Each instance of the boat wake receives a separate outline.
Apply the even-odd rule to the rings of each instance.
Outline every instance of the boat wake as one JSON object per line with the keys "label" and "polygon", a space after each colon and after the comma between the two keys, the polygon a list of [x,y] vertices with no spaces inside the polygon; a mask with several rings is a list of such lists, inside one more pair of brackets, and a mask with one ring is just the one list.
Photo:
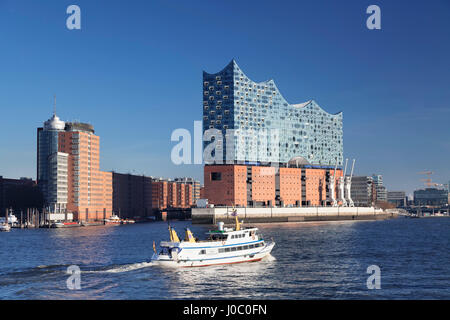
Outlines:
{"label": "boat wake", "polygon": [[127,272],[140,269],[149,267],[153,265],[153,263],[151,262],[140,262],[142,263],[138,263],[123,265],[114,267],[109,269],[99,270],[82,271],[82,273],[118,273]]}
{"label": "boat wake", "polygon": [[270,254],[268,254],[268,255],[264,257],[261,261],[268,261],[266,262],[275,261],[276,259],[276,258]]}

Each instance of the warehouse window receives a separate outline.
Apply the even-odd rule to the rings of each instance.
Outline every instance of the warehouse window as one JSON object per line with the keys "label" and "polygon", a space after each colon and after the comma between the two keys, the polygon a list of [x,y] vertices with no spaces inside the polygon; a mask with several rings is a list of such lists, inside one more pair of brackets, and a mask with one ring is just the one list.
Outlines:
{"label": "warehouse window", "polygon": [[218,181],[222,180],[221,177],[221,172],[212,172],[211,175],[211,180],[214,181]]}

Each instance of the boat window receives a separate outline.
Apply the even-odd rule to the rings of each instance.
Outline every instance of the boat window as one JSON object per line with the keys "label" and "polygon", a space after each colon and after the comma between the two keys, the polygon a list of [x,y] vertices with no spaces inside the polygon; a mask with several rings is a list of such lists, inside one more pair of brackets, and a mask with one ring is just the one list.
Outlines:
{"label": "boat window", "polygon": [[206,254],[206,250],[204,249],[202,250],[201,250],[199,254]]}
{"label": "boat window", "polygon": [[237,250],[242,250],[242,247],[240,245],[238,248],[237,246]]}
{"label": "boat window", "polygon": [[232,251],[236,251],[238,249],[236,247],[232,247],[231,250]]}
{"label": "boat window", "polygon": [[220,250],[219,248],[219,253],[221,253],[225,252],[225,249],[221,248]]}
{"label": "boat window", "polygon": [[242,248],[245,250],[246,250],[250,247],[247,245],[246,245]]}
{"label": "boat window", "polygon": [[218,234],[214,234],[210,236],[211,240],[215,240],[215,241],[219,240],[223,240],[223,241],[227,239],[227,235]]}
{"label": "boat window", "polygon": [[225,252],[230,252],[232,250],[229,248],[225,248]]}
{"label": "boat window", "polygon": [[253,244],[251,245],[249,245],[249,247],[250,249],[255,247],[254,246]]}

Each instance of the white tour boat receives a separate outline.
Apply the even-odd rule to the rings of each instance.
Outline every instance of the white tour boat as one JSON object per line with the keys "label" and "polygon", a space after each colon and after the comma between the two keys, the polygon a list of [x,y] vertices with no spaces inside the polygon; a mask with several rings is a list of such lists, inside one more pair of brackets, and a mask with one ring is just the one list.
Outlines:
{"label": "white tour boat", "polygon": [[209,231],[207,240],[200,241],[194,237],[190,230],[186,228],[186,236],[184,241],[180,241],[174,229],[169,226],[170,242],[162,241],[160,244],[161,249],[158,254],[154,242],[153,247],[154,253],[151,261],[156,265],[171,267],[196,267],[225,264],[259,261],[270,254],[275,244],[273,241],[266,242],[258,232],[258,228],[254,227],[241,227],[242,222],[239,222],[236,215],[236,228],[224,228],[224,222],[218,222],[218,230]]}

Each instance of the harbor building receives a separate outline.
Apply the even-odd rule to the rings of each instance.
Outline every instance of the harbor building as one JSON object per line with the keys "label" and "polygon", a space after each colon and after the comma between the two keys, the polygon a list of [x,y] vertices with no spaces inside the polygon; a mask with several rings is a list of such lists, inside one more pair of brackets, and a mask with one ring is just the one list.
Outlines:
{"label": "harbor building", "polygon": [[[55,163],[58,167],[58,160],[61,160],[59,165],[63,166],[61,157],[51,155],[57,154],[59,150],[58,147],[59,132],[63,132],[65,129],[65,122],[63,121],[54,113],[50,119],[44,122],[44,126],[37,129],[37,181],[40,189],[43,195],[45,204],[50,207],[56,212],[65,212],[67,205],[67,194],[62,197],[62,193],[67,192],[67,185],[63,186],[61,181],[58,186],[58,190],[50,187],[50,179],[56,179],[58,168],[55,168]],[[61,202],[57,201],[58,196],[55,196],[59,191]]]}
{"label": "harbor building", "polygon": [[0,216],[2,217],[5,215],[6,209],[13,209],[16,213],[25,212],[30,208],[42,208],[44,204],[43,196],[41,190],[37,186],[36,182],[29,178],[11,179],[0,176]]}
{"label": "harbor building", "polygon": [[406,207],[407,203],[407,199],[406,195],[404,191],[388,191],[387,194],[387,201],[390,203],[394,204],[398,207]]}
{"label": "harbor building", "polygon": [[[343,117],[342,112],[331,114],[325,111],[313,100],[297,104],[288,103],[272,80],[257,83],[248,78],[233,59],[222,71],[212,74],[203,72],[203,132],[213,128],[224,137],[229,129],[234,130],[231,139],[223,139],[223,157],[215,157],[215,160],[228,160],[227,164],[242,162],[273,163],[288,163],[292,158],[302,156],[309,164],[329,166],[343,166]],[[262,143],[257,139],[264,135],[268,138]],[[208,146],[208,141],[204,141],[204,147]]]}
{"label": "harbor building", "polygon": [[376,201],[381,201],[386,202],[387,200],[387,192],[386,188],[383,184],[383,179],[382,175],[374,174],[372,176],[373,184],[375,185],[376,193]]}
{"label": "harbor building", "polygon": [[159,210],[163,210],[169,208],[190,208],[193,203],[193,185],[185,183],[180,181],[166,180],[160,178],[154,180],[153,187],[154,185],[153,197],[156,201],[153,207]]}
{"label": "harbor building", "polygon": [[[211,140],[203,142],[206,155],[204,171],[204,196],[211,204],[231,206],[322,206],[332,205],[333,198],[338,199],[337,181],[342,175],[343,153],[343,119],[342,112],[331,114],[325,111],[313,100],[297,104],[291,104],[286,101],[272,80],[256,83],[246,76],[233,59],[221,72],[211,74],[203,71],[203,135]],[[331,193],[332,179],[335,187]],[[209,154],[211,144],[215,147]]]}
{"label": "harbor building", "polygon": [[100,171],[100,139],[95,133],[93,126],[89,124],[76,122],[64,122],[54,113],[51,119],[45,122],[43,127],[37,129],[37,182],[43,194],[45,204],[51,213],[58,214],[69,212],[73,214],[74,219],[79,221],[98,220],[110,217],[112,213],[112,173]]}
{"label": "harbor building", "polygon": [[112,172],[113,186],[113,210],[120,218],[143,219],[154,216],[159,212],[169,209],[185,209],[189,208],[193,205],[194,191],[194,185],[191,183],[196,181],[191,178],[185,178],[174,181],[168,179],[154,178],[150,176],[126,174]]}
{"label": "harbor building", "polygon": [[447,190],[443,189],[433,188],[427,188],[414,191],[414,205],[419,206],[444,206],[449,203],[448,198],[448,194]]}
{"label": "harbor building", "polygon": [[376,188],[372,176],[355,176],[352,178],[351,191],[351,197],[354,202],[355,206],[369,207],[374,205],[376,200]]}
{"label": "harbor building", "polygon": [[140,218],[144,218],[153,215],[152,198],[152,178],[141,175],[124,174],[112,172],[113,188],[113,211],[121,218],[133,219]]}

